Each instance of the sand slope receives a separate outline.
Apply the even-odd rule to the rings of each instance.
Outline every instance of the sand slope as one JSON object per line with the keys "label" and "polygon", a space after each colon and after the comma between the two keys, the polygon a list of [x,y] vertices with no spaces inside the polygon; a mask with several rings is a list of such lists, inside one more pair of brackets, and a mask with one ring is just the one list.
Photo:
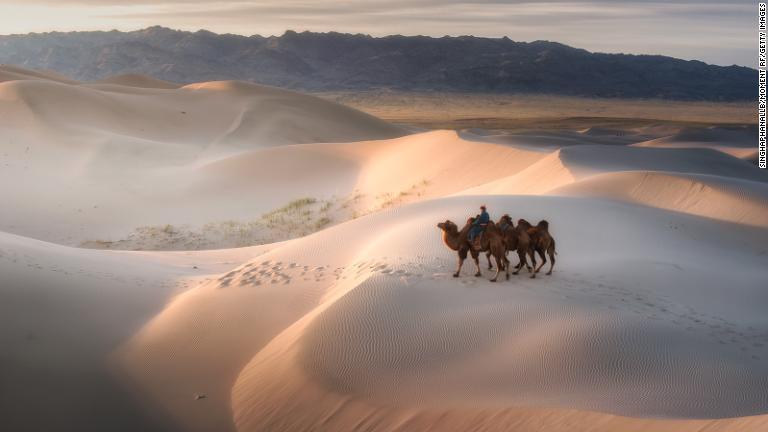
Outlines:
{"label": "sand slope", "polygon": [[735,127],[729,128],[717,127],[704,128],[689,128],[683,129],[669,136],[654,139],[634,144],[635,146],[646,147],[679,148],[710,148],[746,160],[757,160],[757,147],[755,143],[757,132],[756,128],[750,127]]}
{"label": "sand slope", "polygon": [[0,67],[0,82],[18,80],[47,80],[70,84],[78,83],[78,82],[51,71],[40,71],[27,69],[12,65],[2,64]]}
{"label": "sand slope", "polygon": [[[745,145],[732,130],[649,128],[627,132],[602,128],[509,135],[486,132],[431,131],[404,136],[401,129],[349,108],[295,93],[239,82],[198,83],[177,88],[136,75],[83,85],[15,68],[2,68],[0,90],[0,232],[0,417],[8,430],[360,431],[768,431],[768,290],[768,176],[748,162],[720,148]],[[483,257],[483,278],[474,278],[474,263],[466,262],[461,278],[452,278],[457,256],[443,245],[436,222],[472,216],[480,204],[487,204],[492,215],[550,221],[558,252],[554,275],[530,279],[526,273],[491,284]],[[280,238],[290,239],[261,246],[204,251],[129,252],[72,248],[88,240],[115,240],[124,248],[185,249],[259,243]]]}
{"label": "sand slope", "polygon": [[[454,131],[433,131],[391,140],[371,141],[340,144],[300,145],[258,150],[216,161],[198,168],[194,174],[196,188],[256,192],[262,190],[268,199],[267,187],[275,195],[291,196],[293,190],[302,189],[310,196],[322,196],[332,189],[334,194],[343,196],[357,193],[361,196],[357,203],[361,207],[380,207],[386,203],[395,204],[402,200],[421,199],[453,193],[465,189],[468,185],[481,184],[499,177],[518,172],[546,155],[539,152],[497,145],[472,142],[461,139]],[[289,165],[293,167],[290,172],[283,168]]]}
{"label": "sand slope", "polygon": [[[252,218],[305,195],[300,186],[268,202],[253,201],[244,207],[242,194],[223,200],[221,211],[217,211],[217,202],[208,202],[208,194],[197,189],[197,168],[222,158],[260,148],[300,143],[353,141],[386,138],[403,135],[400,129],[360,112],[310,96],[246,83],[220,82],[186,86],[178,89],[153,89],[101,84],[106,87],[90,87],[40,79],[0,82],[0,165],[0,190],[6,203],[18,211],[0,214],[0,229],[36,238],[74,245],[90,240],[117,240],[138,227],[149,225],[218,223],[226,220]],[[265,185],[273,181],[269,175],[258,176],[245,185]],[[289,160],[273,167],[288,175],[293,172]],[[93,228],[87,236],[83,235],[86,226]],[[229,191],[216,190],[214,196]]]}
{"label": "sand slope", "polygon": [[634,171],[653,171],[694,174],[714,174],[725,177],[768,183],[768,174],[762,171],[753,169],[754,165],[710,149],[663,149],[607,145],[580,145],[561,148],[556,150],[512,176],[497,179],[476,189],[475,192],[499,193],[540,193],[572,181],[603,173]]}
{"label": "sand slope", "polygon": [[768,227],[768,189],[765,184],[751,181],[710,175],[670,174],[659,172],[638,171],[597,175],[550,191],[551,194],[561,194],[575,196],[603,196],[665,209],[738,223],[764,227]]}
{"label": "sand slope", "polygon": [[462,192],[469,194],[541,194],[603,197],[639,203],[649,206],[723,220],[761,226],[766,226],[768,210],[768,174],[756,169],[749,163],[710,149],[657,149],[620,146],[602,146],[583,145],[559,149],[514,175],[498,179]]}
{"label": "sand slope", "polygon": [[170,89],[175,89],[182,86],[179,84],[154,78],[146,75],[138,74],[123,74],[121,75],[112,76],[102,80],[95,81],[96,84],[112,84],[124,86],[143,88]]}
{"label": "sand slope", "polygon": [[398,129],[363,113],[313,97],[253,84],[222,82],[186,86],[179,89],[135,89],[129,92],[122,86],[123,91],[102,91],[95,87],[87,87],[42,80],[19,80],[0,83],[0,100],[13,102],[0,105],[4,120],[2,126],[6,128],[18,127],[17,122],[31,123],[35,122],[42,131],[25,129],[26,132],[51,132],[63,128],[85,135],[76,137],[93,141],[114,135],[141,140],[158,141],[162,143],[207,146],[257,146],[307,142],[355,141],[363,139],[391,137],[399,135]]}
{"label": "sand slope", "polygon": [[[141,409],[139,404],[129,395],[109,366],[106,358],[119,341],[127,337],[160,307],[169,287],[159,286],[156,271],[138,271],[136,263],[85,251],[76,251],[3,233],[0,237],[0,270],[2,274],[0,312],[3,322],[1,331],[3,376],[0,394],[4,426],[9,430],[48,430],[65,425],[72,427],[87,425],[90,417],[94,428],[108,428],[113,424],[109,417],[121,419],[125,422],[118,430],[129,430],[149,425],[158,426],[158,420]],[[105,416],[95,416],[94,412],[104,412]]]}
{"label": "sand slope", "polygon": [[258,249],[219,253],[212,252],[153,255],[149,253],[115,253],[68,248],[0,232],[0,314],[3,324],[0,328],[2,379],[0,394],[3,427],[8,430],[133,430],[149,428],[153,430],[174,430],[155,409],[148,409],[141,399],[132,393],[113,365],[110,353],[163,307],[169,297],[192,282],[177,280],[182,277],[195,281],[212,272],[218,272],[235,262],[259,254]]}
{"label": "sand slope", "polygon": [[[125,349],[126,363],[139,366],[136,375],[146,377],[145,389],[169,406],[190,429],[205,430],[206,416],[222,416],[228,400],[223,389],[234,383],[232,401],[238,430],[302,430],[321,423],[326,430],[349,430],[369,416],[379,416],[372,430],[394,430],[405,417],[482,412],[489,418],[504,414],[503,406],[579,408],[643,417],[727,417],[761,413],[765,408],[765,322],[758,311],[766,300],[761,280],[764,275],[766,231],[607,201],[561,198],[469,197],[428,202],[361,219],[282,246],[180,297],[140,333]],[[482,279],[454,279],[449,276],[455,260],[428,224],[448,215],[455,219],[480,199],[530,219],[546,213],[555,228],[561,257],[556,277],[538,281],[517,276],[513,284],[492,284]],[[204,412],[186,394],[206,388],[212,395]],[[226,343],[241,328],[250,328],[248,343]],[[189,372],[175,365],[180,356],[191,365]],[[565,422],[579,416],[555,409]],[[482,423],[491,430],[502,430],[504,424]],[[590,254],[578,252],[589,238]]]}

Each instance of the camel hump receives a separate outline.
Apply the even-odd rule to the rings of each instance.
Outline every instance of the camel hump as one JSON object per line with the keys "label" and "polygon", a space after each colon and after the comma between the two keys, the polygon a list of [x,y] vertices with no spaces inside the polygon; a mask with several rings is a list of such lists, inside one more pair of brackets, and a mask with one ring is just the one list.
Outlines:
{"label": "camel hump", "polygon": [[543,230],[548,230],[549,226],[549,225],[548,221],[544,220],[542,220],[538,223],[537,227]]}

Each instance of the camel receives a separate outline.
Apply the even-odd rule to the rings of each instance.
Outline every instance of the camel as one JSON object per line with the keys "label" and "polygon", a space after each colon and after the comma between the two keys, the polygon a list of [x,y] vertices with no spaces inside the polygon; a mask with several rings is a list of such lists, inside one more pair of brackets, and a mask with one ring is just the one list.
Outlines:
{"label": "camel", "polygon": [[[506,253],[513,251],[517,251],[519,262],[515,271],[511,274],[518,275],[524,264],[531,274],[532,268],[527,262],[526,258],[530,245],[530,238],[526,230],[519,230],[515,229],[513,219],[506,214],[501,217],[496,225],[502,234],[506,248]],[[488,264],[488,268],[492,270],[491,255],[490,251],[486,253]]]}
{"label": "camel", "polygon": [[477,271],[475,275],[477,277],[481,276],[481,272],[479,262],[479,256],[480,252],[488,251],[494,256],[497,266],[497,270],[490,282],[496,282],[502,268],[506,270],[506,278],[509,279],[509,263],[505,255],[505,246],[500,232],[493,222],[489,223],[485,231],[481,236],[479,244],[470,244],[468,237],[468,233],[471,226],[471,217],[460,231],[456,224],[449,220],[437,224],[437,227],[441,229],[443,241],[447,247],[458,252],[458,264],[457,269],[453,276],[458,278],[464,261],[469,253],[472,257],[476,265]]}
{"label": "camel", "polygon": [[[550,269],[546,274],[551,276],[555,261],[555,241],[548,231],[549,227],[549,223],[545,220],[540,221],[536,226],[532,226],[529,222],[521,218],[518,222],[518,229],[526,231],[529,235],[531,239],[531,246],[528,251],[529,255],[532,259],[535,270],[531,276],[532,279],[547,262],[545,251],[550,259]],[[542,260],[541,266],[536,267],[534,252],[538,253]]]}

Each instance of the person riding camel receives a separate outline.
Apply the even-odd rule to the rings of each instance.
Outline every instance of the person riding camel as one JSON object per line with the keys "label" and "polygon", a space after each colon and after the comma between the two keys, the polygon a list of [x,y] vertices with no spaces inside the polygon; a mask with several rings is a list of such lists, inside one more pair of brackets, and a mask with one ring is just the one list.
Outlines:
{"label": "person riding camel", "polygon": [[499,223],[498,225],[499,229],[503,232],[513,227],[511,218],[508,214],[504,214],[501,218]]}
{"label": "person riding camel", "polygon": [[486,206],[482,205],[480,208],[482,213],[474,219],[473,223],[468,235],[470,243],[474,241],[485,229],[490,221],[490,217],[488,212],[486,210]]}

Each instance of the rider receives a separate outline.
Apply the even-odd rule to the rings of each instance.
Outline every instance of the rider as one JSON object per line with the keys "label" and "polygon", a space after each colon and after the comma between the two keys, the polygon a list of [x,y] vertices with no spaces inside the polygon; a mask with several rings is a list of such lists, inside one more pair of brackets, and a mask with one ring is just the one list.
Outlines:
{"label": "rider", "polygon": [[487,226],[490,220],[490,216],[486,210],[486,206],[481,204],[481,214],[477,217],[474,220],[468,236],[470,242],[474,241],[474,240]]}
{"label": "rider", "polygon": [[511,221],[511,219],[509,215],[508,214],[504,214],[501,219],[501,224],[500,222],[499,227],[501,231],[505,231],[509,228],[511,227],[511,223],[507,221]]}

